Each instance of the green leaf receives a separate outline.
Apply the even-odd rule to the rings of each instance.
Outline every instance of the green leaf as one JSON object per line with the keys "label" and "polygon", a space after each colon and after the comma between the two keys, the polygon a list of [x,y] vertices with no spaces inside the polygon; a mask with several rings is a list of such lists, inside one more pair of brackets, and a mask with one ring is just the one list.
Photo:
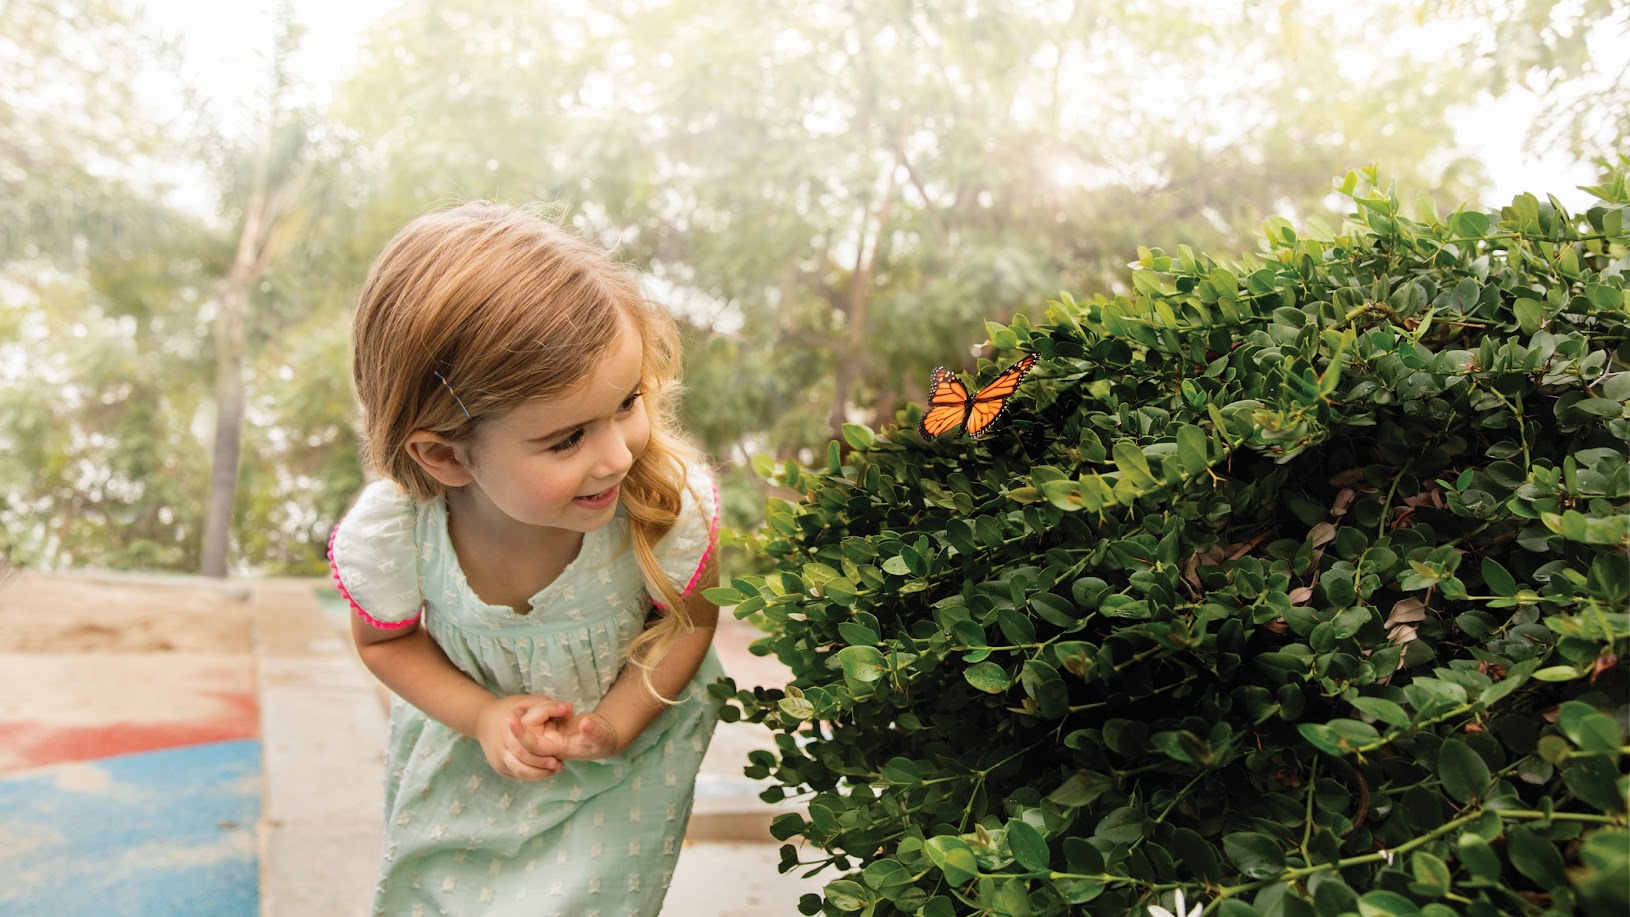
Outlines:
{"label": "green leaf", "polygon": [[704,589],[702,595],[706,600],[721,607],[733,606],[744,600],[745,596],[733,588],[720,586]]}
{"label": "green leaf", "polygon": [[861,910],[871,903],[871,895],[860,883],[845,879],[840,879],[829,883],[823,889],[824,896],[828,902],[841,911],[852,912]]}
{"label": "green leaf", "polygon": [[1411,718],[1406,710],[1395,702],[1382,698],[1365,696],[1356,698],[1352,701],[1354,707],[1388,725],[1401,728],[1409,726]]}
{"label": "green leaf", "polygon": [[1390,891],[1382,890],[1372,890],[1359,898],[1359,914],[1363,917],[1410,917],[1421,913],[1421,909],[1406,897]]}
{"label": "green leaf", "polygon": [[1142,811],[1132,806],[1122,806],[1107,813],[1094,827],[1093,836],[1116,844],[1127,844],[1143,836],[1148,827],[1148,819]]}
{"label": "green leaf", "polygon": [[1477,878],[1493,882],[1498,881],[1503,867],[1499,856],[1482,836],[1469,832],[1461,832],[1458,842],[1458,851],[1461,863]]}
{"label": "green leaf", "polygon": [[1617,288],[1603,284],[1586,284],[1585,290],[1586,296],[1595,308],[1605,311],[1618,311],[1624,303],[1623,293]]}
{"label": "green leaf", "polygon": [[979,690],[994,694],[1002,693],[1012,685],[1012,679],[1003,667],[991,661],[982,661],[964,669],[963,676],[968,683]]}
{"label": "green leaf", "polygon": [[1531,298],[1519,298],[1513,305],[1513,311],[1521,329],[1526,334],[1532,334],[1538,331],[1544,320],[1544,311],[1540,302]]}
{"label": "green leaf", "polygon": [[1068,808],[1078,808],[1090,805],[1115,786],[1114,778],[1101,772],[1083,770],[1075,773],[1046,797],[1049,802]]}
{"label": "green leaf", "polygon": [[1188,828],[1178,828],[1173,831],[1169,847],[1172,853],[1176,855],[1191,876],[1213,883],[1220,881],[1223,876],[1214,846],[1198,832]]}
{"label": "green leaf", "polygon": [[812,703],[803,697],[785,697],[778,702],[778,708],[789,716],[796,720],[805,721],[812,719],[816,714],[816,709]]}
{"label": "green leaf", "polygon": [[1514,596],[1517,592],[1517,584],[1514,578],[1504,567],[1491,557],[1483,557],[1481,564],[1481,571],[1484,579],[1493,593],[1500,596]]}
{"label": "green leaf", "polygon": [[1030,605],[1036,615],[1049,623],[1059,627],[1068,627],[1075,624],[1079,619],[1075,604],[1062,597],[1051,593],[1041,592],[1029,596]]}
{"label": "green leaf", "polygon": [[1623,743],[1618,724],[1610,717],[1581,701],[1566,701],[1559,707],[1557,725],[1564,735],[1583,751],[1615,753]]}
{"label": "green leaf", "polygon": [[1035,626],[1029,617],[1020,612],[1008,609],[1004,609],[998,613],[998,627],[1012,645],[1026,645],[1034,643],[1036,636]]}
{"label": "green leaf", "polygon": [[1154,488],[1160,482],[1153,476],[1146,454],[1134,443],[1125,439],[1116,441],[1112,450],[1114,463],[1123,476],[1123,480],[1129,481],[1142,493]]}
{"label": "green leaf", "polygon": [[911,885],[913,881],[911,873],[897,859],[885,858],[869,864],[862,872],[862,878],[866,885],[888,896],[891,892]]}
{"label": "green leaf", "polygon": [[1480,797],[1488,787],[1491,777],[1487,764],[1466,742],[1457,738],[1445,739],[1439,749],[1437,759],[1437,772],[1448,795],[1460,803],[1467,803]]}
{"label": "green leaf", "polygon": [[954,885],[962,885],[978,875],[978,865],[976,856],[967,843],[959,838],[945,835],[937,835],[927,839],[924,843],[924,849],[935,866],[941,869],[947,881]]}
{"label": "green leaf", "polygon": [[1412,872],[1417,883],[1428,888],[1434,897],[1441,897],[1450,891],[1452,883],[1450,869],[1444,861],[1426,851],[1416,851],[1411,858]]}
{"label": "green leaf", "polygon": [[1175,435],[1179,460],[1184,471],[1190,475],[1197,475],[1209,467],[1209,441],[1203,430],[1195,426],[1186,424],[1178,427]]}
{"label": "green leaf", "polygon": [[1483,237],[1487,232],[1491,224],[1487,215],[1478,211],[1462,211],[1453,215],[1450,221],[1450,230],[1455,236],[1467,239],[1477,239]]}
{"label": "green leaf", "polygon": [[1564,859],[1554,844],[1530,829],[1522,826],[1514,826],[1507,830],[1507,851],[1513,865],[1525,876],[1547,890],[1561,888],[1567,884]]}
{"label": "green leaf", "polygon": [[874,442],[874,434],[867,426],[853,423],[843,423],[840,428],[843,439],[854,449],[864,451],[870,449]]}
{"label": "green leaf", "polygon": [[1048,870],[1050,861],[1050,851],[1046,840],[1036,828],[1021,819],[1014,819],[1007,822],[1007,841],[1015,859],[1027,869],[1034,871]]}
{"label": "green leaf", "polygon": [[1569,409],[1593,416],[1608,418],[1616,418],[1622,416],[1625,410],[1625,405],[1619,402],[1603,398],[1587,398],[1573,403]]}
{"label": "green leaf", "polygon": [[916,762],[911,759],[900,756],[896,756],[885,763],[881,770],[881,775],[886,783],[896,786],[911,786],[920,783],[922,778]]}
{"label": "green leaf", "polygon": [[876,681],[884,675],[884,657],[877,648],[870,646],[850,646],[840,650],[836,654],[846,682],[852,685],[865,685]]}
{"label": "green leaf", "polygon": [[1561,778],[1568,790],[1581,800],[1603,812],[1624,812],[1626,807],[1626,796],[1621,781],[1618,766],[1605,754],[1587,757],[1579,757],[1559,765]]}
{"label": "green leaf", "polygon": [[1284,848],[1281,843],[1266,835],[1248,832],[1235,832],[1223,836],[1224,855],[1246,876],[1259,879],[1281,875],[1286,869]]}

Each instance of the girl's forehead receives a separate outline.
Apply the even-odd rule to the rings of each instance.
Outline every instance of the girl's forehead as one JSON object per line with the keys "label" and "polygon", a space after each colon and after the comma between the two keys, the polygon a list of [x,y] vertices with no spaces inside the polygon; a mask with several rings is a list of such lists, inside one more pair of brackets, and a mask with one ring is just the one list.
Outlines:
{"label": "girl's forehead", "polygon": [[578,383],[560,394],[530,399],[515,410],[518,419],[536,420],[553,415],[594,414],[607,403],[618,404],[641,387],[644,365],[643,341],[636,331],[627,328],[606,352],[590,364]]}

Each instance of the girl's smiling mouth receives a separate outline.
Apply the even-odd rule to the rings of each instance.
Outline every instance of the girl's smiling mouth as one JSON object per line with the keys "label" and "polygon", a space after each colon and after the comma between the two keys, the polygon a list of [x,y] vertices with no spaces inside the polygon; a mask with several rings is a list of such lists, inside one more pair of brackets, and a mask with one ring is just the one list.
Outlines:
{"label": "girl's smiling mouth", "polygon": [[593,510],[603,509],[615,503],[619,493],[620,485],[614,485],[607,490],[587,496],[579,496],[573,499],[573,503],[580,507]]}

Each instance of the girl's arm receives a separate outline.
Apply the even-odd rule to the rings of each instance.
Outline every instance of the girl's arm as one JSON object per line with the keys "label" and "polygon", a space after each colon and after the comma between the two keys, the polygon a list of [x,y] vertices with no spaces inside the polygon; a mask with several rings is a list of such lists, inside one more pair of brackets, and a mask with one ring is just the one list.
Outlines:
{"label": "girl's arm", "polygon": [[465,736],[477,739],[493,769],[499,774],[523,780],[535,780],[554,775],[562,766],[556,757],[534,754],[513,737],[510,722],[529,712],[549,718],[570,717],[571,705],[544,698],[525,696],[496,697],[455,666],[418,623],[395,629],[381,629],[355,615],[352,619],[352,635],[363,663],[383,684],[419,710]]}
{"label": "girl's arm", "polygon": [[571,759],[594,759],[619,753],[628,747],[669,704],[652,693],[652,687],[668,702],[678,698],[698,671],[713,640],[719,613],[718,606],[702,598],[702,592],[719,584],[719,574],[715,563],[703,575],[684,605],[693,627],[682,635],[650,674],[650,688],[642,670],[628,663],[592,713],[571,717],[556,729],[543,729],[543,711],[532,710],[510,728],[513,735],[535,754]]}

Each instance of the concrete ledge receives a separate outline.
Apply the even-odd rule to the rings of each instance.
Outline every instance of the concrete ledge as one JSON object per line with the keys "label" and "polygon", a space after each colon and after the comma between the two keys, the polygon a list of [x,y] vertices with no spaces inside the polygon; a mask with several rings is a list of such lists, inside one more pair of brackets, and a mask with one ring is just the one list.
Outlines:
{"label": "concrete ledge", "polygon": [[252,599],[263,743],[263,803],[258,835],[261,870],[261,914],[265,917],[321,917],[364,914],[370,908],[382,828],[382,777],[386,719],[373,684],[348,643],[338,640],[316,601],[316,580],[262,581]]}

